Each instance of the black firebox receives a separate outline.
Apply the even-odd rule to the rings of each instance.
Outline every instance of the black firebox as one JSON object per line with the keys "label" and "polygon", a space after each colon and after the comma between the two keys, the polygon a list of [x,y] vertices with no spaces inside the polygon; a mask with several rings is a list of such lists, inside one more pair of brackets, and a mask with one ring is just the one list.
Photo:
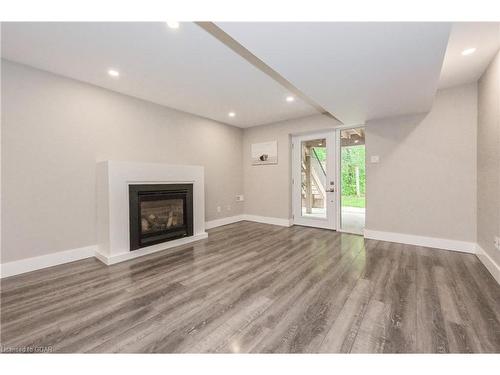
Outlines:
{"label": "black firebox", "polygon": [[141,185],[135,184],[129,186],[129,211],[130,233],[130,250],[134,250],[155,244],[193,235],[193,184],[153,184]]}

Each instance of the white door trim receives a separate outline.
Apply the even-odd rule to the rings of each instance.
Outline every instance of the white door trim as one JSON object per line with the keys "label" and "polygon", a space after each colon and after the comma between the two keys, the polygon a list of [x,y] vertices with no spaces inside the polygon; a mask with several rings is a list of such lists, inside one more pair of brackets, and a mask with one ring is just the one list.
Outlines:
{"label": "white door trim", "polygon": [[341,167],[341,139],[340,134],[342,129],[338,127],[335,131],[335,151],[336,155],[335,168],[335,199],[336,231],[342,231],[341,222],[341,172],[342,174]]}

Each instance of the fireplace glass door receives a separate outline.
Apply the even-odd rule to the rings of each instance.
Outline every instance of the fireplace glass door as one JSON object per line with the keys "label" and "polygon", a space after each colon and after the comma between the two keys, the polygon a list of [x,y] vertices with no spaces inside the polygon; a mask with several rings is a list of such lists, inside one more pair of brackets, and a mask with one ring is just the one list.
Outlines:
{"label": "fireplace glass door", "polygon": [[178,198],[169,197],[161,200],[151,199],[151,196],[147,196],[143,198],[141,197],[140,209],[141,215],[141,232],[143,236],[150,235],[170,229],[180,228],[184,226],[184,211],[185,201],[182,197]]}
{"label": "fireplace glass door", "polygon": [[132,250],[166,241],[191,235],[193,230],[192,217],[192,185],[178,184],[170,185],[130,185],[129,191],[130,195],[130,228],[131,250]]}

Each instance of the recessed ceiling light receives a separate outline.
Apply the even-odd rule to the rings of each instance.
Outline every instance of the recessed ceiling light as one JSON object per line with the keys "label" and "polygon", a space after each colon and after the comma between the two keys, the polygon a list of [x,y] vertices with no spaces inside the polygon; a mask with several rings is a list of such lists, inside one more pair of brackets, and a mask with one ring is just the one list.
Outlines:
{"label": "recessed ceiling light", "polygon": [[292,96],[287,96],[286,99],[287,102],[292,102],[296,99]]}
{"label": "recessed ceiling light", "polygon": [[175,21],[168,21],[166,22],[168,27],[172,29],[178,29],[180,25],[179,22]]}
{"label": "recessed ceiling light", "polygon": [[476,50],[476,48],[468,48],[464,50],[463,50],[461,54],[464,56],[470,55],[474,53]]}
{"label": "recessed ceiling light", "polygon": [[114,69],[108,69],[108,75],[110,75],[110,76],[115,78],[119,77],[120,74],[119,71],[118,71]]}
{"label": "recessed ceiling light", "polygon": [[235,117],[236,116],[235,112],[229,112],[228,115],[230,117]]}

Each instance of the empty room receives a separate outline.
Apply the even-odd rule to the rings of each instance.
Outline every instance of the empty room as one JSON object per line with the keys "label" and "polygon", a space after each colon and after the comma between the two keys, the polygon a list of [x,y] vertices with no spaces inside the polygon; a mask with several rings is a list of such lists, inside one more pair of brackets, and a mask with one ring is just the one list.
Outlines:
{"label": "empty room", "polygon": [[8,353],[402,353],[500,353],[500,22],[252,22],[170,21],[166,21],[1,22],[1,352]]}

